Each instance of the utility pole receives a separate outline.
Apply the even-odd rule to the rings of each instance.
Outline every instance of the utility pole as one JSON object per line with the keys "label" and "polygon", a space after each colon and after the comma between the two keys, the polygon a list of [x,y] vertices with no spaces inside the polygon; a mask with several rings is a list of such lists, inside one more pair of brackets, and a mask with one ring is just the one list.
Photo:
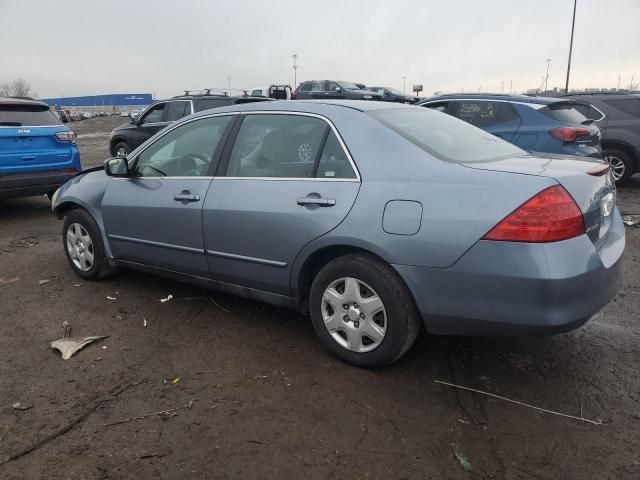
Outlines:
{"label": "utility pole", "polygon": [[293,62],[293,66],[292,66],[294,73],[294,82],[293,89],[295,90],[297,87],[297,67],[298,69],[297,62],[298,54],[293,54],[292,56]]}
{"label": "utility pole", "polygon": [[403,78],[403,93],[407,94],[406,93],[406,76],[401,77]]}
{"label": "utility pole", "polygon": [[544,95],[542,96],[546,96],[546,93],[548,89],[548,88],[549,68],[551,60],[552,59],[548,58],[546,59],[547,63],[547,67],[545,81]]}
{"label": "utility pole", "polygon": [[568,61],[566,81],[565,89],[565,93],[569,93],[569,84],[570,72],[572,52],[573,40],[574,37],[575,19],[577,3],[577,0],[574,0],[574,4],[572,24],[571,34],[570,41],[570,47]]}
{"label": "utility pole", "polygon": [[513,87],[512,89],[513,83],[512,79],[511,81],[510,79],[510,94],[514,93],[513,92]]}
{"label": "utility pole", "polygon": [[621,73],[619,73],[618,83],[617,90],[620,90],[621,78]]}
{"label": "utility pole", "polygon": [[501,81],[501,86],[500,93],[503,93],[504,91],[504,81]]}
{"label": "utility pole", "polygon": [[227,77],[228,83],[228,88],[230,91],[231,87],[231,77],[229,76]]}

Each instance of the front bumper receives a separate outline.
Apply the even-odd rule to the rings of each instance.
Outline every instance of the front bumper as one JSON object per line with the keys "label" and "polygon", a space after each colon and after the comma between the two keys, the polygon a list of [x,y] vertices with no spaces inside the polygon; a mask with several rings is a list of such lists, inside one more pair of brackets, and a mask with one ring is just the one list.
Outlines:
{"label": "front bumper", "polygon": [[411,290],[429,332],[440,334],[492,336],[509,336],[513,335],[542,336],[570,330],[581,326],[612,299],[622,284],[623,272],[621,257],[625,246],[624,227],[619,213],[616,209],[611,227],[603,244],[597,250],[586,235],[564,241],[544,244],[480,241],[475,245],[452,267],[440,269],[402,265],[393,265]]}
{"label": "front bumper", "polygon": [[0,199],[5,198],[9,198],[40,195],[54,191],[71,178],[75,176],[75,173],[66,173],[59,171],[49,171],[45,172],[34,172],[5,175],[0,175]]}

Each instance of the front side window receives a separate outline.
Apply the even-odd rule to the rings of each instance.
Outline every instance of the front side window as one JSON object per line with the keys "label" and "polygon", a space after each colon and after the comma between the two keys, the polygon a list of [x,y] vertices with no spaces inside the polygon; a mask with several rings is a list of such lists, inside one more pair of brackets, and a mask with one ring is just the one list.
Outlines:
{"label": "front side window", "polygon": [[344,152],[326,121],[313,117],[300,115],[288,115],[256,114],[245,117],[232,150],[226,176],[235,177],[307,178],[357,178]]}
{"label": "front side window", "polygon": [[161,103],[154,106],[141,118],[140,123],[141,124],[155,123],[162,122],[165,106],[166,108],[166,103]]}
{"label": "front side window", "polygon": [[205,176],[209,174],[209,170],[214,153],[232,116],[219,116],[192,121],[178,127],[160,138],[139,155],[135,167],[136,175],[142,177],[183,176]]}
{"label": "front side window", "polygon": [[312,82],[305,82],[299,87],[299,91],[302,92],[307,92],[311,91],[312,87]]}
{"label": "front side window", "polygon": [[526,153],[519,148],[487,132],[449,115],[427,109],[401,108],[395,109],[391,108],[371,111],[366,113],[381,123],[422,149],[439,159],[456,163],[464,163],[490,161],[511,156],[520,156]]}

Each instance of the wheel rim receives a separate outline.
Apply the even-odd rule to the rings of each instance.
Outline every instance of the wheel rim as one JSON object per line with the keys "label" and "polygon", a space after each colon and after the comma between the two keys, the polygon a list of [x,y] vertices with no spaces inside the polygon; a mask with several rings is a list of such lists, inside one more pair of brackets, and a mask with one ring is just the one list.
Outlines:
{"label": "wheel rim", "polygon": [[384,339],[387,331],[387,314],[383,303],[378,294],[367,284],[353,277],[344,277],[334,281],[326,288],[322,298],[321,310],[325,327],[334,341],[344,348],[350,351],[360,353],[372,351],[380,345]]}
{"label": "wheel rim", "polygon": [[85,228],[78,223],[73,223],[68,226],[66,237],[66,247],[70,258],[74,265],[81,271],[88,271],[93,267],[95,254],[93,243],[89,234]]}
{"label": "wheel rim", "polygon": [[116,151],[116,155],[119,157],[125,157],[128,153],[128,149],[127,151],[126,147],[119,147]]}
{"label": "wheel rim", "polygon": [[604,159],[610,166],[613,176],[616,181],[623,177],[626,171],[626,167],[624,161],[620,157],[609,155],[604,157]]}

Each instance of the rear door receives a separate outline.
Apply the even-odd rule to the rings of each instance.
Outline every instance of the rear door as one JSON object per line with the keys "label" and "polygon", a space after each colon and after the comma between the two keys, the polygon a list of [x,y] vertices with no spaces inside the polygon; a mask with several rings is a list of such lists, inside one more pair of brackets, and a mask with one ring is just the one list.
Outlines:
{"label": "rear door", "polygon": [[184,123],[164,134],[138,154],[134,160],[133,175],[129,178],[113,178],[105,193],[102,204],[103,219],[108,240],[115,257],[121,259],[199,276],[208,276],[208,268],[204,253],[204,245],[202,231],[202,208],[212,177],[212,173],[220,153],[218,149],[227,133],[232,116],[224,115],[195,119]]}
{"label": "rear door", "polygon": [[355,201],[360,185],[358,173],[335,129],[323,117],[299,113],[251,113],[244,116],[236,134],[225,150],[218,175],[214,179],[204,205],[203,218],[207,258],[212,277],[218,280],[284,295],[290,295],[290,270],[296,256],[305,245],[336,227],[345,217]]}
{"label": "rear door", "polygon": [[481,100],[471,99],[469,100],[460,100],[451,102],[448,113],[507,141],[512,141],[515,136],[522,121],[519,115],[512,105],[508,102],[501,101]]}
{"label": "rear door", "polygon": [[61,142],[56,137],[57,132],[68,131],[46,105],[32,104],[16,102],[14,103],[0,103],[0,174],[15,173],[24,173],[32,171],[60,170],[72,166],[73,161],[71,148],[69,142]]}

